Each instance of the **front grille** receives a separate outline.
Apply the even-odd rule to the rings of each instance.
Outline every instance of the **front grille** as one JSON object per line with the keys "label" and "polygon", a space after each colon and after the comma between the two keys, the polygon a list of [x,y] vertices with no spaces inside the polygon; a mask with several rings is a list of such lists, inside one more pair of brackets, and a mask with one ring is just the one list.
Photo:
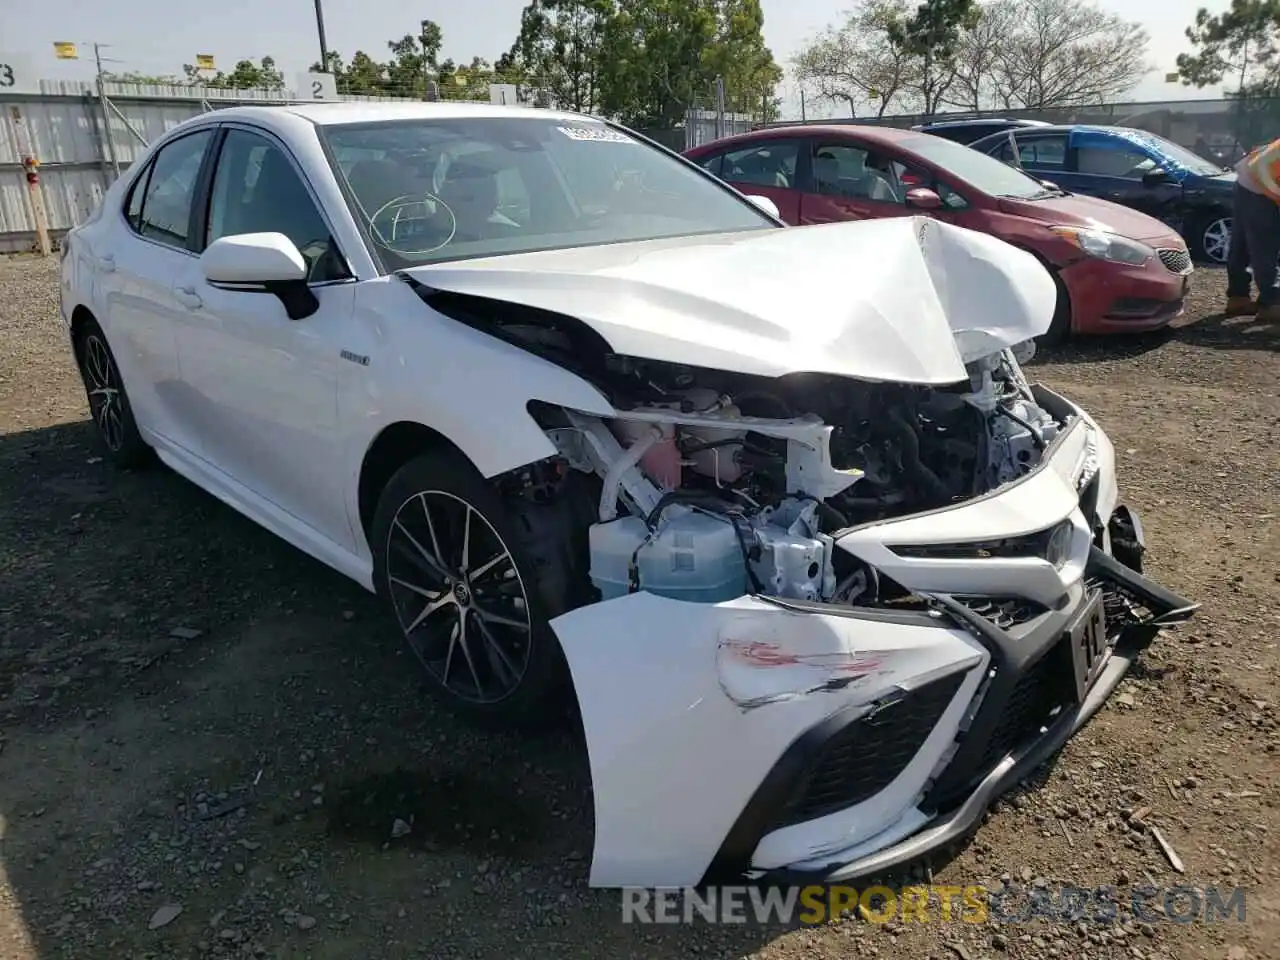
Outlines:
{"label": "front grille", "polygon": [[1170,271],[1176,274],[1185,274],[1191,270],[1191,259],[1188,250],[1172,248],[1164,248],[1156,251],[1161,263]]}
{"label": "front grille", "polygon": [[822,817],[865,801],[890,785],[912,761],[954,698],[965,676],[965,672],[957,672],[938,679],[912,691],[845,726],[825,743],[798,782],[774,829]]}
{"label": "front grille", "polygon": [[973,596],[954,596],[955,600],[1002,630],[1007,630],[1029,622],[1044,612],[1044,608],[1032,601],[1020,598],[1005,599]]}
{"label": "front grille", "polygon": [[1076,694],[1069,636],[1058,642],[1020,677],[1002,710],[1000,718],[988,740],[982,757],[976,766],[975,773],[979,778],[1006,755],[1040,734],[1042,727],[1050,723],[1055,710],[1071,702]]}
{"label": "front grille", "polygon": [[1152,612],[1141,599],[1125,589],[1118,583],[1105,576],[1096,575],[1085,578],[1086,588],[1091,592],[1098,589],[1102,592],[1107,626],[1107,633],[1112,639],[1125,628],[1138,624],[1152,616]]}

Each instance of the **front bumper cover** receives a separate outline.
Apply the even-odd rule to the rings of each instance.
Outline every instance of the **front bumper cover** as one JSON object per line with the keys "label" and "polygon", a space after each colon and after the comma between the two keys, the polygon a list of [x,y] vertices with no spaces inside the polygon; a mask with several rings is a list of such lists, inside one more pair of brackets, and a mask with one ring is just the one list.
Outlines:
{"label": "front bumper cover", "polygon": [[[991,763],[992,739],[1009,708],[1011,699],[1032,668],[1065,642],[1059,619],[1019,637],[1011,634],[951,597],[935,597],[953,617],[969,626],[992,653],[995,676],[956,754],[932,785],[920,806],[933,814],[921,829],[876,850],[846,860],[837,854],[821,860],[765,870],[752,870],[748,862],[763,825],[774,822],[777,801],[758,794],[743,812],[705,880],[718,880],[733,875],[786,884],[836,883],[877,876],[898,869],[966,836],[976,828],[991,805],[1060,749],[1077,732],[1082,729],[1115,690],[1142,649],[1149,644],[1160,627],[1185,622],[1199,607],[1139,574],[1095,546],[1090,555],[1086,580],[1102,588],[1110,612],[1123,606],[1128,614],[1118,629],[1109,653],[1084,694],[1062,710],[1040,734],[1025,739]],[[1123,515],[1134,520],[1130,529],[1142,530],[1130,510]],[[1083,596],[1072,612],[1086,604]],[[810,750],[821,746],[810,742]]]}

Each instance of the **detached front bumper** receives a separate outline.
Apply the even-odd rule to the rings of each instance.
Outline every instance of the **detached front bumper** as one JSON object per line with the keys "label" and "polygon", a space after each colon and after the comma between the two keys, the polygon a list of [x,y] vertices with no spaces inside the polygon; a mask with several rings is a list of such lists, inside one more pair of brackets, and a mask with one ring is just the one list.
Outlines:
{"label": "detached front bumper", "polygon": [[[1036,387],[1038,402],[1072,424],[1053,441],[1031,473],[989,495],[940,510],[856,527],[834,534],[834,545],[924,601],[910,609],[862,607],[750,595],[715,604],[685,602],[639,592],[576,609],[551,621],[572,673],[589,754],[595,812],[595,843],[589,882],[596,887],[674,887],[766,877],[829,882],[880,873],[945,844],[973,828],[990,804],[1079,730],[1114,690],[1135,656],[1161,626],[1186,620],[1196,607],[1141,576],[1142,527],[1133,513],[1117,503],[1112,446],[1095,424],[1060,397]],[[1070,550],[1054,559],[1038,553],[955,556],[955,547],[1049,530],[1069,529]]]}
{"label": "detached front bumper", "polygon": [[[1108,646],[1092,669],[1085,689],[1071,692],[1073,644],[1081,643],[1080,635],[1057,621],[1032,631],[1005,630],[980,613],[948,597],[938,597],[953,617],[969,625],[993,654],[994,669],[990,684],[951,760],[927,789],[917,810],[923,821],[917,830],[899,839],[864,841],[848,851],[835,852],[803,862],[752,871],[772,882],[801,884],[846,882],[892,871],[961,838],[977,827],[989,807],[1064,745],[1100,709],[1160,627],[1185,622],[1199,606],[1164,589],[1095,547],[1091,553],[1082,597],[1065,619],[1069,625],[1088,606],[1090,594],[1100,592],[1109,619]],[[1141,534],[1135,518],[1127,510],[1125,518]]]}

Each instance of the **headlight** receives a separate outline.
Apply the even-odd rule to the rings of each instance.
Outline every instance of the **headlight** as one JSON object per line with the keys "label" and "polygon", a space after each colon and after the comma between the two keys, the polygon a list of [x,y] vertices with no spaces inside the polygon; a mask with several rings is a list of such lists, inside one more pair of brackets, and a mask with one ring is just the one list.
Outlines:
{"label": "headlight", "polygon": [[1049,535],[1045,553],[1045,559],[1052,563],[1055,568],[1062,569],[1070,559],[1074,529],[1070,522],[1065,521],[1053,528]]}
{"label": "headlight", "polygon": [[1063,226],[1050,227],[1054,233],[1071,243],[1088,256],[1131,265],[1141,266],[1154,256],[1154,250],[1143,243],[1105,231]]}

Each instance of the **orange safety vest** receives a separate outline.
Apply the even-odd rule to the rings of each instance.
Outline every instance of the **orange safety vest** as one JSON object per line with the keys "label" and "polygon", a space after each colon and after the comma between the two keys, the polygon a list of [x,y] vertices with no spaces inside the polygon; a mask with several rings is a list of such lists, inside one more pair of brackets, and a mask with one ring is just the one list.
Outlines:
{"label": "orange safety vest", "polygon": [[1254,148],[1247,156],[1245,161],[1248,169],[1264,193],[1275,202],[1280,203],[1280,139],[1276,139],[1268,144]]}

